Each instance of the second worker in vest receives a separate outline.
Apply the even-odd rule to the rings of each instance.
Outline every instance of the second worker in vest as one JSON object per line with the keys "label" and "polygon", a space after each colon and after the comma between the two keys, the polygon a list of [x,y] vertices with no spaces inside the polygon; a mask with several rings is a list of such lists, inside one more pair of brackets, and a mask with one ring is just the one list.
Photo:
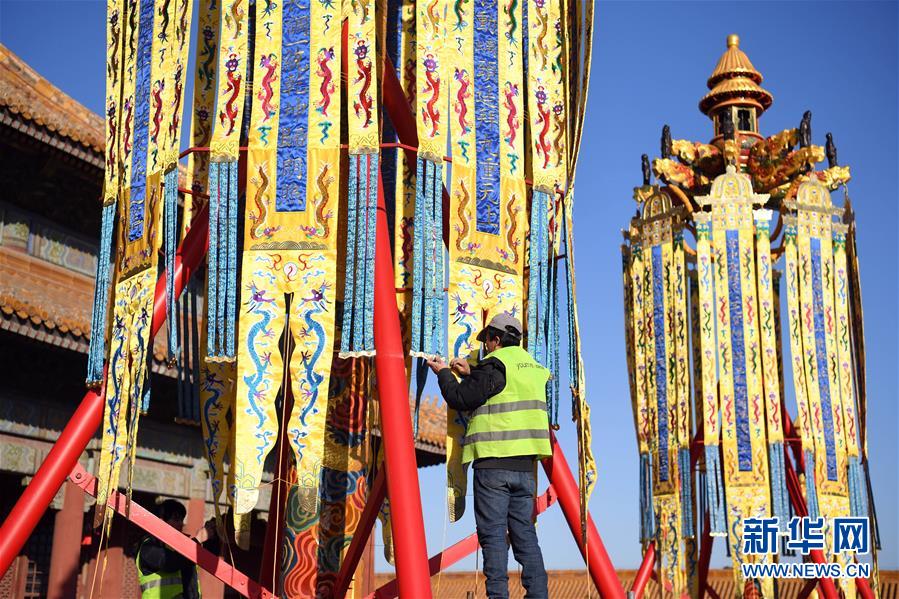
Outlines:
{"label": "second worker in vest", "polygon": [[470,414],[463,442],[463,463],[472,463],[474,474],[474,507],[478,538],[483,554],[488,599],[508,599],[508,535],[516,561],[521,565],[521,582],[529,599],[546,599],[548,595],[548,580],[533,521],[536,489],[536,461],[551,455],[549,424],[546,408],[546,385],[550,372],[536,362],[521,346],[522,328],[519,319],[507,314],[498,314],[476,338],[483,343],[487,354],[473,367],[463,358],[454,358],[448,366],[439,356],[427,362],[437,375],[441,392],[449,407]]}

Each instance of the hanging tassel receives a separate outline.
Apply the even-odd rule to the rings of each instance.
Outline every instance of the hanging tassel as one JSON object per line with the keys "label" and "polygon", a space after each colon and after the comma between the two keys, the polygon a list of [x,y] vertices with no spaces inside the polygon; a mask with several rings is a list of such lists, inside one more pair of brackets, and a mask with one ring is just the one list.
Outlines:
{"label": "hanging tassel", "polygon": [[[558,272],[558,267],[554,260],[551,269],[552,277],[550,287],[550,297],[552,305],[549,331],[547,335],[551,346],[549,359],[551,366],[551,377],[547,396],[552,405],[552,415],[550,422],[555,429],[559,428],[560,380],[560,342]],[[574,337],[569,337],[572,344]],[[574,353],[570,348],[569,353]]]}
{"label": "hanging tassel", "polygon": [[789,499],[786,487],[784,457],[784,446],[782,442],[778,441],[769,444],[769,456],[772,506],[773,516],[778,518],[780,531],[787,531],[790,517],[789,516]]}
{"label": "hanging tassel", "polygon": [[100,247],[97,259],[94,300],[90,337],[90,341],[86,382],[89,387],[95,387],[101,385],[103,378],[103,367],[106,350],[106,341],[105,337],[108,314],[109,292],[111,273],[111,252],[113,232],[116,214],[116,202],[111,202],[104,205],[102,209]]}
{"label": "hanging tassel", "polygon": [[724,501],[724,491],[722,482],[719,449],[719,445],[705,445],[706,471],[706,488],[710,519],[710,535],[715,536],[726,536],[726,529]]}
{"label": "hanging tassel", "polygon": [[168,352],[167,358],[170,365],[174,365],[178,358],[179,348],[179,320],[175,313],[178,299],[175,295],[175,255],[177,250],[178,234],[178,170],[177,166],[164,174],[164,254],[166,273],[166,307],[168,342],[167,346]]}
{"label": "hanging tassel", "polygon": [[189,309],[191,348],[190,354],[192,374],[192,413],[194,422],[200,423],[200,403],[201,399],[200,394],[200,350],[201,340],[199,332],[198,313],[198,300],[199,292],[196,279],[192,279],[189,283]]}
{"label": "hanging tassel", "polygon": [[356,291],[356,249],[359,230],[358,223],[357,206],[359,179],[358,175],[359,161],[359,155],[351,154],[349,158],[349,173],[347,211],[347,235],[344,302],[343,307],[343,319],[341,337],[340,357],[350,357],[352,347],[354,312],[354,306]]}
{"label": "hanging tassel", "polygon": [[429,295],[428,300],[431,305],[430,331],[428,337],[431,342],[431,353],[441,355],[447,351],[447,320],[448,316],[445,302],[446,270],[446,250],[443,240],[443,202],[442,191],[443,187],[442,168],[442,162],[431,164],[431,176],[429,180],[431,186],[430,199],[430,233],[431,247],[430,258],[432,274],[428,289]]}
{"label": "hanging tassel", "polygon": [[367,154],[353,154],[349,155],[348,216],[347,255],[346,260],[343,322],[340,354],[343,358],[374,355],[373,319],[375,247],[377,218],[377,182],[379,158],[377,153]]}
{"label": "hanging tassel", "polygon": [[819,517],[820,513],[818,503],[814,472],[814,456],[811,450],[806,450],[804,454],[805,466],[806,492],[806,498],[809,517],[815,519]]}
{"label": "hanging tassel", "polygon": [[217,223],[219,243],[216,286],[217,284],[216,298],[217,302],[216,315],[215,356],[220,361],[224,356],[225,336],[224,331],[227,318],[226,309],[227,291],[226,287],[228,276],[227,269],[228,259],[228,220],[230,209],[230,190],[228,185],[230,177],[230,161],[225,161],[220,164],[219,173],[219,210]]}
{"label": "hanging tassel", "polygon": [[445,269],[445,249],[442,236],[443,213],[442,200],[442,164],[419,157],[417,162],[416,197],[413,225],[413,275],[411,339],[410,356],[425,357],[446,352],[446,312],[444,304]]}
{"label": "hanging tassel", "polygon": [[235,355],[237,263],[238,244],[237,240],[238,212],[238,162],[233,160],[210,163],[209,179],[210,197],[210,231],[207,308],[207,359],[220,360],[233,360]]}
{"label": "hanging tassel", "polygon": [[641,453],[640,458],[639,485],[640,487],[640,510],[641,514],[640,525],[640,533],[641,542],[646,543],[652,540],[655,536],[655,531],[652,494],[652,465],[650,453]]}
{"label": "hanging tassel", "polygon": [[424,358],[417,358],[415,371],[416,381],[415,400],[413,418],[413,437],[417,439],[419,427],[419,417],[422,397],[429,370],[426,359]]}
{"label": "hanging tassel", "polygon": [[679,468],[681,488],[680,494],[682,507],[682,522],[683,536],[688,537],[695,536],[694,524],[692,482],[692,473],[689,447],[680,447],[678,454]]}
{"label": "hanging tassel", "polygon": [[[187,411],[186,404],[185,387],[187,383],[186,379],[187,375],[185,360],[182,359],[175,362],[176,373],[177,405],[177,416],[176,421],[184,420]],[[176,301],[174,307],[174,313],[173,318],[180,325],[186,312],[181,301]],[[181,348],[179,347],[175,349],[180,352]]]}
{"label": "hanging tassel", "polygon": [[858,456],[849,456],[849,471],[848,475],[851,516],[856,517],[868,517],[869,515],[867,496],[867,486],[862,468]]}
{"label": "hanging tassel", "polygon": [[543,191],[535,190],[533,194],[531,212],[529,258],[528,301],[528,350],[537,362],[545,366],[547,365],[546,347],[546,326],[549,313],[548,296],[549,289],[548,254],[548,215],[549,195]]}
{"label": "hanging tassel", "polygon": [[237,323],[237,277],[238,267],[237,263],[238,245],[237,233],[238,227],[238,161],[228,161],[228,194],[227,229],[227,241],[225,293],[226,298],[225,307],[225,333],[223,351],[223,358],[230,360],[235,360],[236,348],[235,331]]}
{"label": "hanging tassel", "polygon": [[218,320],[218,302],[217,298],[218,282],[218,258],[220,241],[218,237],[220,208],[219,179],[220,162],[212,161],[209,165],[209,239],[208,262],[208,282],[206,302],[207,313],[206,317],[207,335],[207,358],[211,359],[217,357],[217,333],[216,324]]}

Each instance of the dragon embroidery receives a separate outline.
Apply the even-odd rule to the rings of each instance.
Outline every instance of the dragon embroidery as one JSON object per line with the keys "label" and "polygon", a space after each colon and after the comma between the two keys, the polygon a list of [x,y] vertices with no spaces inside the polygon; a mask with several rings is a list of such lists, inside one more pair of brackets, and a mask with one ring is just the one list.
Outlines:
{"label": "dragon embroidery", "polygon": [[456,68],[454,77],[459,83],[459,87],[456,96],[456,101],[454,109],[458,117],[458,122],[462,130],[462,134],[468,134],[471,129],[466,117],[468,110],[466,100],[472,96],[469,90],[471,83],[467,70]]}
{"label": "dragon embroidery", "polygon": [[199,72],[201,80],[205,80],[205,85],[204,90],[208,91],[211,89],[215,81],[214,63],[217,51],[215,40],[215,32],[212,27],[208,26],[204,28],[203,35],[204,48],[201,54],[206,57]]}
{"label": "dragon embroidery", "polygon": [[242,81],[242,76],[237,71],[239,64],[239,59],[236,53],[231,53],[226,64],[227,74],[227,86],[225,92],[232,94],[228,98],[225,104],[224,110],[220,111],[219,116],[220,124],[224,126],[227,120],[228,128],[224,136],[229,136],[234,130],[238,116],[238,107],[235,105],[239,94]]}
{"label": "dragon embroidery", "polygon": [[231,39],[235,40],[240,37],[243,25],[242,20],[244,13],[243,9],[240,6],[243,0],[236,0],[232,4],[229,13],[225,15],[226,24],[228,28],[234,28],[234,33]]}
{"label": "dragon embroidery", "polygon": [[358,40],[355,51],[358,76],[353,83],[364,83],[358,93],[358,98],[354,103],[354,112],[357,118],[360,118],[360,112],[364,110],[365,116],[362,127],[367,128],[372,122],[372,112],[373,100],[369,92],[372,81],[372,64],[370,60],[366,61],[369,49],[364,40]]}
{"label": "dragon embroidery", "polygon": [[564,117],[563,118],[564,108],[561,102],[553,106],[554,124],[554,130],[556,134],[553,140],[553,149],[555,150],[557,159],[556,166],[562,166],[564,150],[563,145],[565,132]]}
{"label": "dragon embroidery", "polygon": [[253,239],[269,238],[275,231],[270,228],[265,226],[267,218],[267,203],[263,197],[268,188],[270,181],[266,173],[267,165],[264,163],[259,165],[257,171],[258,175],[258,179],[254,177],[252,183],[258,186],[254,199],[254,203],[258,212],[248,215],[254,224],[250,231],[250,237]]}
{"label": "dragon embroidery", "polygon": [[457,233],[456,247],[459,251],[463,251],[462,243],[467,236],[470,229],[467,211],[467,207],[470,200],[470,194],[467,188],[464,180],[460,182],[460,190],[455,194],[459,200],[459,205],[457,209],[457,215],[461,224],[455,224],[454,227]]}
{"label": "dragon embroidery", "polygon": [[168,132],[171,144],[175,145],[178,141],[177,137],[180,130],[180,119],[183,85],[182,79],[183,71],[183,67],[179,64],[174,75],[174,89],[173,111],[170,123],[168,128]]}
{"label": "dragon embroidery", "polygon": [[468,26],[464,19],[464,12],[463,5],[469,1],[467,0],[456,0],[454,4],[454,11],[457,20],[454,26],[454,31],[459,31]]}
{"label": "dragon embroidery", "polygon": [[161,95],[164,89],[164,80],[158,80],[153,84],[153,89],[151,93],[154,110],[152,120],[153,129],[150,135],[151,139],[154,144],[158,144],[158,135],[160,131],[162,118],[162,102]]}
{"label": "dragon embroidery", "polygon": [[515,100],[519,93],[518,85],[511,82],[506,82],[504,93],[504,106],[508,111],[508,115],[506,121],[508,126],[508,130],[504,139],[510,146],[514,147],[514,142],[517,130],[520,127]]}
{"label": "dragon embroidery", "polygon": [[166,0],[159,10],[159,16],[162,17],[162,22],[160,26],[160,31],[157,37],[160,41],[165,42],[168,40],[169,14],[169,8],[170,0]]}
{"label": "dragon embroidery", "polygon": [[548,19],[545,8],[545,0],[535,0],[534,4],[537,9],[535,13],[539,28],[539,32],[536,37],[535,54],[540,60],[541,64],[541,69],[545,69],[547,65],[547,59],[548,49],[546,45],[546,37],[548,33]]}
{"label": "dragon embroidery", "polygon": [[536,124],[540,126],[540,131],[538,135],[537,148],[537,154],[543,156],[543,164],[542,168],[547,168],[550,160],[550,151],[551,147],[547,137],[551,125],[549,112],[546,107],[547,101],[547,95],[543,86],[539,86],[536,92],[538,116]]}
{"label": "dragon embroidery", "polygon": [[516,206],[517,196],[513,193],[507,205],[507,213],[509,220],[508,231],[506,237],[508,248],[511,253],[512,262],[517,264],[519,259],[518,248],[520,240],[514,238],[517,228],[517,216],[521,208]]}
{"label": "dragon embroidery", "polygon": [[263,113],[263,122],[268,121],[275,113],[275,109],[271,103],[274,93],[271,86],[276,79],[276,75],[278,64],[274,53],[260,57],[260,66],[266,70],[261,81],[261,89],[256,97],[261,101],[261,106]]}
{"label": "dragon embroidery", "polygon": [[333,48],[324,48],[319,51],[316,61],[318,66],[317,76],[321,78],[322,82],[320,88],[321,99],[316,105],[317,111],[324,116],[328,116],[327,111],[331,101],[331,94],[333,94],[336,88],[333,82],[333,73],[328,64],[334,57],[334,52]]}
{"label": "dragon embroidery", "polygon": [[430,25],[433,30],[433,35],[437,37],[440,33],[439,24],[441,20],[437,11],[438,0],[433,0],[427,5],[426,13],[430,22]]}
{"label": "dragon embroidery", "polygon": [[124,107],[126,112],[124,122],[125,126],[123,142],[123,157],[126,162],[130,155],[132,147],[131,132],[131,126],[133,122],[133,98],[128,98],[125,102]]}
{"label": "dragon embroidery", "polygon": [[412,254],[414,250],[414,242],[411,230],[412,229],[414,220],[410,217],[402,217],[401,223],[402,249],[402,267],[403,287],[408,286],[410,274],[410,266],[412,262]]}
{"label": "dragon embroidery", "polygon": [[116,104],[114,100],[110,100],[107,109],[107,121],[109,132],[107,143],[108,152],[106,161],[107,171],[110,178],[113,176],[113,170],[116,163],[116,141],[117,130],[115,117],[116,109]]}
{"label": "dragon embroidery", "polygon": [[332,216],[331,210],[326,212],[330,199],[329,188],[334,181],[334,177],[329,175],[330,165],[325,164],[322,168],[316,180],[316,185],[319,191],[315,198],[316,209],[315,214],[315,218],[316,226],[304,226],[300,228],[310,237],[316,237],[326,238],[330,235],[330,230],[328,222]]}
{"label": "dragon embroidery", "polygon": [[[510,0],[507,6],[503,7],[503,12],[508,16],[508,20],[506,23],[508,30],[506,33],[506,38],[510,41],[514,43],[515,37],[515,33],[518,27],[517,19],[516,19],[515,14],[518,7],[518,0]],[[544,0],[536,0],[541,6]]]}
{"label": "dragon embroidery", "polygon": [[425,76],[427,84],[421,93],[430,93],[431,97],[426,103],[422,111],[422,118],[425,123],[430,123],[432,128],[429,136],[433,138],[437,135],[439,127],[440,115],[439,109],[437,106],[440,94],[440,82],[439,73],[437,72],[438,62],[432,53],[428,53],[423,63],[425,70]]}
{"label": "dragon embroidery", "polygon": [[109,48],[109,52],[110,60],[107,65],[108,76],[112,79],[113,86],[115,86],[118,80],[119,65],[118,60],[121,29],[118,25],[118,13],[116,10],[110,17],[109,21],[111,42]]}

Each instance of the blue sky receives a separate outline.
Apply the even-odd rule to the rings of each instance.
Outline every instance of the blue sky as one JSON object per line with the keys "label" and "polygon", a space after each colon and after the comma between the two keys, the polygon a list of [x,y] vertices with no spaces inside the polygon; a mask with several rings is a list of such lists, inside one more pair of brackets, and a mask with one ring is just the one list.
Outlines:
{"label": "blue sky", "polygon": [[[637,457],[625,368],[620,277],[620,232],[635,209],[630,190],[640,182],[640,154],[658,155],[660,128],[668,122],[674,137],[705,141],[711,137],[711,123],[696,107],[729,33],[739,33],[742,48],[765,77],[764,86],[775,95],[774,105],[760,120],[760,130],[768,135],[798,124],[804,110],[813,110],[813,142],[823,145],[825,132],[833,132],[841,164],[851,164],[853,177],[849,187],[857,214],[868,353],[869,451],[883,544],[881,568],[899,568],[897,506],[899,466],[897,399],[897,199],[897,4],[893,2],[611,2],[597,2],[593,73],[578,177],[575,229],[579,297],[589,400],[593,411],[594,448],[600,475],[590,508],[615,566],[623,569],[639,565],[638,532]],[[101,110],[103,91],[103,1],[0,0],[0,40],[57,86],[96,112]],[[470,513],[458,524],[445,523],[442,467],[420,470],[428,546],[432,553],[468,535],[475,528]],[[539,518],[538,529],[548,568],[581,568],[582,563],[558,507]],[[560,438],[572,464],[576,455],[573,428],[563,416]],[[726,564],[720,544],[712,566]],[[460,562],[458,569],[474,569],[475,557]],[[390,568],[378,557],[378,570]],[[795,404],[790,396],[787,403],[795,415]]]}

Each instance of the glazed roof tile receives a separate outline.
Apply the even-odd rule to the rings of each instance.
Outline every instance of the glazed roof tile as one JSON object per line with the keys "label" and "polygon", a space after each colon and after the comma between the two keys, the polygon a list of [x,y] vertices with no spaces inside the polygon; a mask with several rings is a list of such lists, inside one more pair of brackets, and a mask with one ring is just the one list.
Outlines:
{"label": "glazed roof tile", "polygon": [[82,145],[98,153],[102,153],[104,148],[104,118],[91,111],[53,85],[5,46],[0,43],[0,106],[4,107],[12,113]]}

